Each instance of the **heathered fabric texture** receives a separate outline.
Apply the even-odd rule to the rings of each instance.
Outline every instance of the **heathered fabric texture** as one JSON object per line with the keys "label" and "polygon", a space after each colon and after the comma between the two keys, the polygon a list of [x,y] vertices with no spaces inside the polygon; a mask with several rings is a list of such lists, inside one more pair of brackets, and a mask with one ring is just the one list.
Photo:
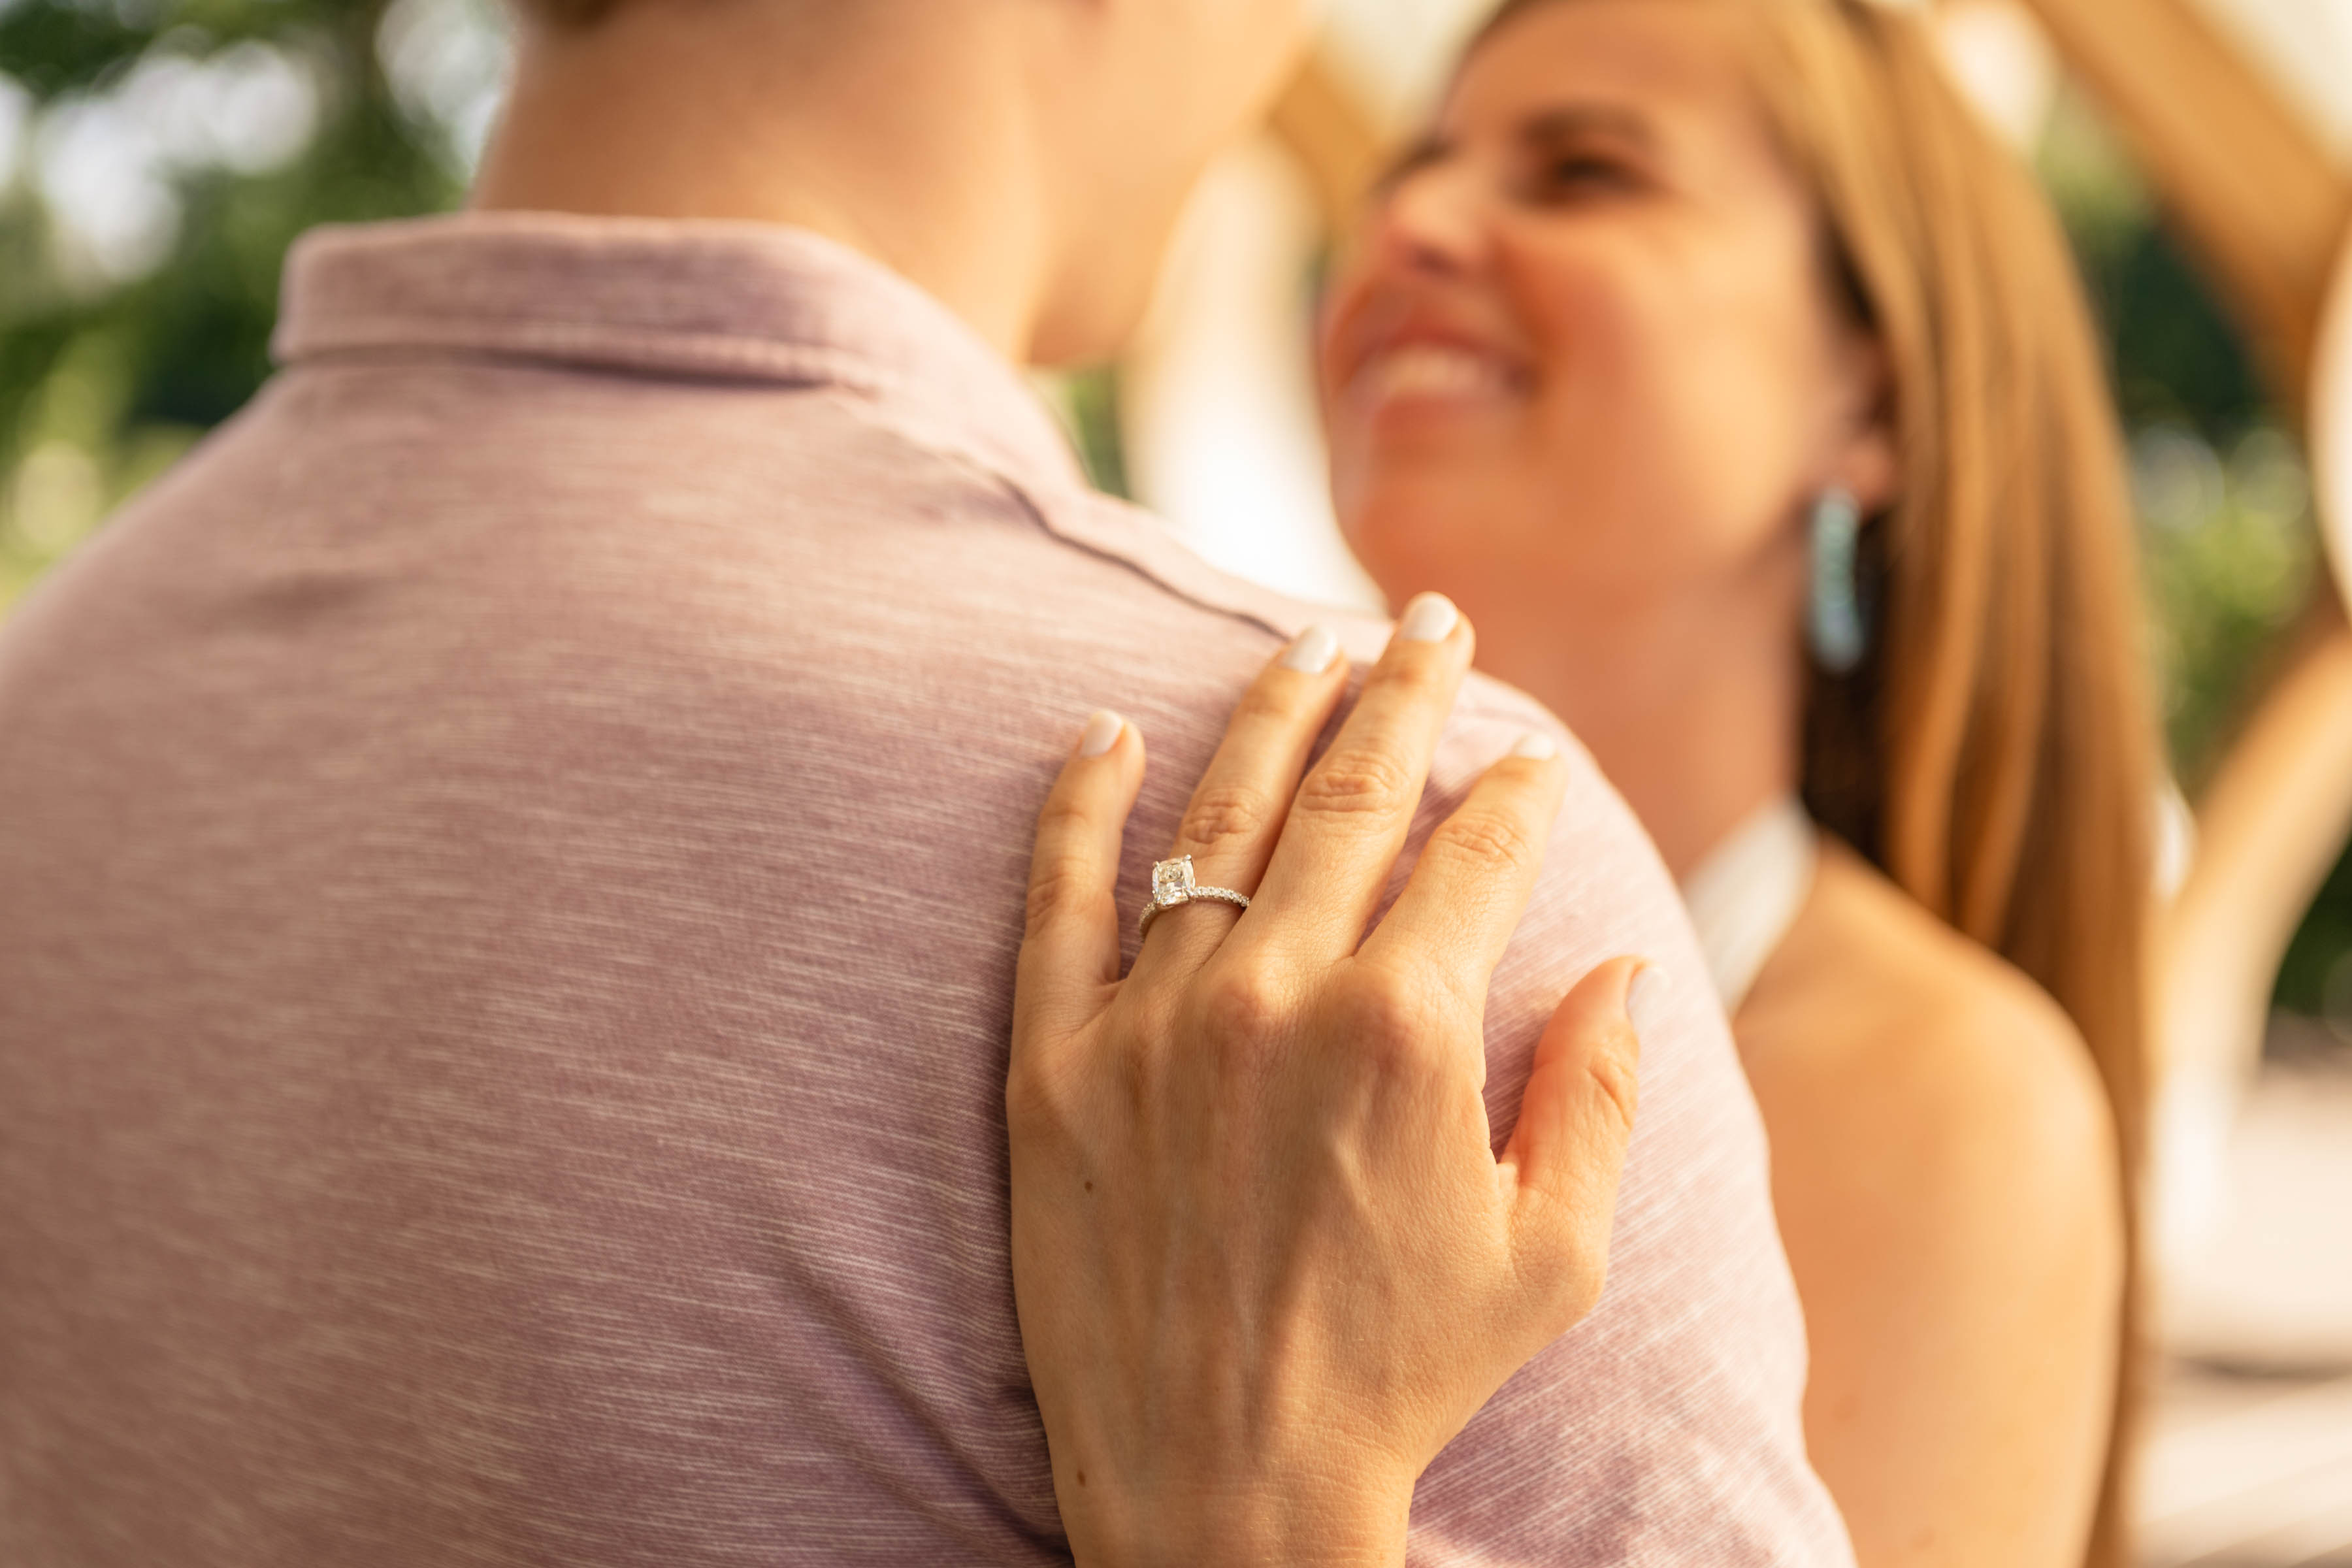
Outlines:
{"label": "heathered fabric texture", "polygon": [[[1154,759],[1122,873],[1130,910],[1243,683],[1313,612],[1209,571],[1136,511],[1091,494],[1023,382],[939,305],[871,264],[809,235],[751,227],[475,216],[313,236],[291,259],[277,381],[41,588],[0,635],[0,1554],[12,1568],[180,1564],[1031,1564],[1066,1560],[1009,1291],[1003,1089],[1012,976],[1034,814],[1089,709],[1114,706],[1139,723]],[[1489,1095],[1502,1133],[1549,1007],[1588,965],[1625,951],[1661,960],[1677,984],[1673,1022],[1646,1043],[1642,1106],[1605,1304],[1507,1386],[1431,1469],[1415,1503],[1415,1563],[1838,1564],[1848,1549],[1801,1447],[1801,1327],[1769,1212],[1761,1131],[1668,879],[1622,805],[1582,755],[1544,880],[1493,989]],[[1423,826],[1543,713],[1505,688],[1474,680],[1444,744]],[[1346,623],[1352,655],[1376,652],[1382,627]]]}

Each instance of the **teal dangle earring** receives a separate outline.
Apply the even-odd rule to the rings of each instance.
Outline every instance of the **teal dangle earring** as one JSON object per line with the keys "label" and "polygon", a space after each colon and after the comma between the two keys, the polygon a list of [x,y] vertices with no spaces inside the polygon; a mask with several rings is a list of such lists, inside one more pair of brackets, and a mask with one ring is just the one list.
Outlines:
{"label": "teal dangle earring", "polygon": [[1823,668],[1834,675],[1849,674],[1860,664],[1867,647],[1867,632],[1859,598],[1857,577],[1857,549],[1862,518],[1854,497],[1843,488],[1833,486],[1821,493],[1810,514],[1811,580],[1808,616],[1808,638],[1813,657]]}

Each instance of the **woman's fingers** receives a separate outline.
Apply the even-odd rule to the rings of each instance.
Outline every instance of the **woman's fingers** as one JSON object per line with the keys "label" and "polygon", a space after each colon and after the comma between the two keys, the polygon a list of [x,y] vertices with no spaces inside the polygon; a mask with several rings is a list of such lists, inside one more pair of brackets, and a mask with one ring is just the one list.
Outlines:
{"label": "woman's fingers", "polygon": [[1596,1305],[1602,1287],[1618,1184],[1636,1111],[1641,1041],[1636,1021],[1653,1022],[1664,975],[1637,960],[1620,957],[1594,969],[1562,1000],[1539,1043],[1517,1126],[1499,1163],[1516,1176],[1512,1212],[1513,1248],[1523,1277],[1551,1296],[1549,1331],[1563,1332]]}
{"label": "woman's fingers", "polygon": [[1412,601],[1338,736],[1300,784],[1255,902],[1251,924],[1284,951],[1307,959],[1335,960],[1357,949],[1412,822],[1443,726],[1471,660],[1474,641],[1467,621],[1440,595],[1423,595]]}
{"label": "woman's fingers", "polygon": [[1440,993],[1465,994],[1479,1003],[1531,895],[1567,786],[1568,769],[1551,735],[1531,731],[1480,778],[1457,809],[1433,831],[1401,896],[1360,950],[1364,960],[1407,975]]}
{"label": "woman's fingers", "polygon": [[1118,978],[1120,951],[1115,886],[1125,823],[1135,801],[1144,772],[1144,748],[1139,735],[1117,714],[1103,711],[1090,716],[1041,812],[1028,888],[1025,931],[1018,959],[1014,1050],[1061,1037],[1091,1018]]}
{"label": "woman's fingers", "polygon": [[[1191,856],[1198,885],[1233,889],[1249,896],[1257,889],[1315,740],[1328,721],[1346,688],[1348,667],[1333,632],[1312,626],[1297,635],[1259,674],[1238,703],[1220,746],[1192,795],[1168,858]],[[1241,911],[1226,904],[1204,900],[1198,906],[1161,912],[1143,945],[1133,979],[1149,986],[1158,977],[1192,974],[1231,929]]]}

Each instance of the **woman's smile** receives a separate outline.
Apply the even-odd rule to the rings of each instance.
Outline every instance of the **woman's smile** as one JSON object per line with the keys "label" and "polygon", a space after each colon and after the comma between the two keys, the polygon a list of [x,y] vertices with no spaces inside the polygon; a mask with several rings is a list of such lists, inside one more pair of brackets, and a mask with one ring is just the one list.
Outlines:
{"label": "woman's smile", "polygon": [[1531,376],[1526,366],[1495,350],[1454,337],[1408,331],[1371,351],[1361,362],[1345,387],[1348,415],[1378,426],[1396,420],[1489,414],[1522,407],[1530,394]]}
{"label": "woman's smile", "polygon": [[[1537,383],[1535,358],[1498,302],[1465,289],[1461,280],[1382,276],[1341,293],[1326,325],[1325,367],[1331,394],[1327,407],[1335,448],[1370,455],[1396,447],[1412,436],[1444,437],[1520,424],[1533,404]],[[1491,444],[1480,442],[1479,450],[1491,456]]]}

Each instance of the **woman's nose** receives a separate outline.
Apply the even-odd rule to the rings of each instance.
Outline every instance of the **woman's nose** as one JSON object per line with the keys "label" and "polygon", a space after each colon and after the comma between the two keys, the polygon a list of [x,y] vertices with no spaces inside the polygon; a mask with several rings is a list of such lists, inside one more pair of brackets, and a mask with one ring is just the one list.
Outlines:
{"label": "woman's nose", "polygon": [[1415,172],[1398,181],[1384,196],[1376,217],[1375,247],[1384,266],[1453,277],[1475,270],[1485,255],[1485,226],[1475,192],[1465,172],[1455,167],[1434,167]]}

